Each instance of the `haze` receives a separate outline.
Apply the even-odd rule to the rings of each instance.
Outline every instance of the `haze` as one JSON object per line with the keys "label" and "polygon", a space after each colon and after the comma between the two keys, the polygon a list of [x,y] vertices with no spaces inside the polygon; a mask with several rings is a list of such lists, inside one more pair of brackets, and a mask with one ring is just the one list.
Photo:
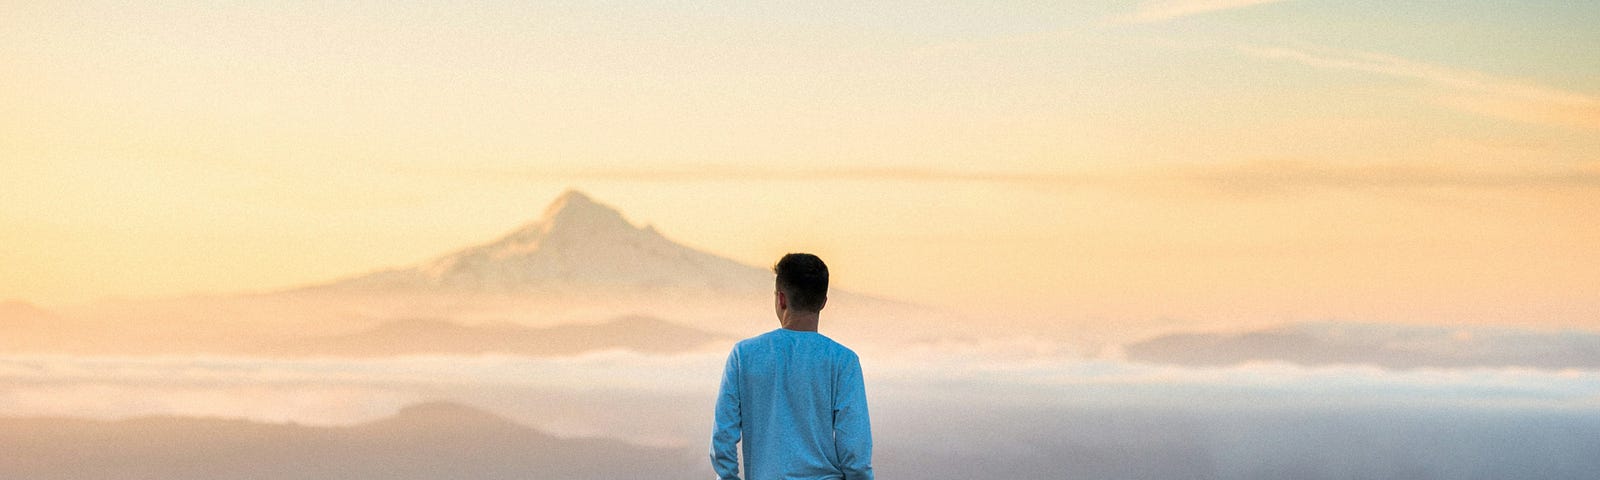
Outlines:
{"label": "haze", "polygon": [[1318,478],[1583,479],[1600,463],[1600,153],[1600,6],[1568,2],[1370,3],[1268,0],[1175,0],[1142,2],[697,3],[384,2],[167,5],[117,2],[7,2],[0,12],[0,382],[0,477],[40,479],[391,478],[693,478],[709,476],[705,448],[718,369],[733,341],[773,329],[770,263],[789,251],[817,252],[834,272],[821,331],[862,354],[883,478]]}

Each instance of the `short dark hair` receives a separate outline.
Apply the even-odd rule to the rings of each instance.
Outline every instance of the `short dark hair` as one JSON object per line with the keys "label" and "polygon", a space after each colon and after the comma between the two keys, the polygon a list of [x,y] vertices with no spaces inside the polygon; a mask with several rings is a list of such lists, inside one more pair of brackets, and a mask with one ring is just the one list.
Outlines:
{"label": "short dark hair", "polygon": [[821,310],[826,300],[829,277],[827,266],[821,259],[814,255],[806,253],[789,253],[783,257],[772,267],[776,277],[776,287],[787,297],[790,308],[802,311],[816,312]]}

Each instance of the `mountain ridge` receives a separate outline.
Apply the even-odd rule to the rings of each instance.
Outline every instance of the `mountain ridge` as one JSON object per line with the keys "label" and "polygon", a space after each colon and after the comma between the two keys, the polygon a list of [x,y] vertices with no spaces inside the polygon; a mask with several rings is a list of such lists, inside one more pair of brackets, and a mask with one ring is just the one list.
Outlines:
{"label": "mountain ridge", "polygon": [[530,327],[513,323],[470,325],[439,318],[407,318],[392,320],[363,331],[345,335],[296,339],[270,346],[266,353],[295,356],[372,357],[421,354],[457,354],[474,355],[492,353],[537,356],[555,356],[610,349],[621,349],[644,353],[678,353],[690,351],[724,338],[718,335],[650,316],[629,315],[594,324],[563,324],[546,327]]}
{"label": "mountain ridge", "polygon": [[1454,326],[1387,324],[1347,321],[1322,321],[1295,323],[1237,332],[1184,332],[1161,335],[1126,345],[1124,349],[1128,359],[1141,362],[1193,366],[1224,366],[1255,362],[1280,362],[1303,365],[1368,365],[1393,369],[1437,368],[1526,368],[1556,370],[1571,368],[1600,368],[1600,332],[1581,330],[1541,330],[1522,327],[1494,326]]}
{"label": "mountain ridge", "polygon": [[0,478],[57,479],[64,480],[330,478],[357,480],[414,480],[456,478],[495,479],[555,478],[576,479],[657,478],[692,478],[703,469],[693,455],[675,450],[641,446],[608,438],[560,438],[474,407],[449,402],[430,402],[408,406],[390,417],[355,425],[326,427],[207,417],[149,416],[118,420],[94,420],[62,417],[0,418]]}

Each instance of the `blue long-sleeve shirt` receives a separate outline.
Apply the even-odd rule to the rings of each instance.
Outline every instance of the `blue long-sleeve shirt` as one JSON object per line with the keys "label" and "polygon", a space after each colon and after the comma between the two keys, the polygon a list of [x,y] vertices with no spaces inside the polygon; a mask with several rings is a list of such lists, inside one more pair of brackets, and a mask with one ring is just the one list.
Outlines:
{"label": "blue long-sleeve shirt", "polygon": [[739,480],[739,455],[734,446],[742,442],[746,480],[871,480],[871,436],[863,377],[858,357],[853,351],[819,333],[779,329],[737,343],[728,356],[716,405],[711,460],[716,473],[724,480]]}

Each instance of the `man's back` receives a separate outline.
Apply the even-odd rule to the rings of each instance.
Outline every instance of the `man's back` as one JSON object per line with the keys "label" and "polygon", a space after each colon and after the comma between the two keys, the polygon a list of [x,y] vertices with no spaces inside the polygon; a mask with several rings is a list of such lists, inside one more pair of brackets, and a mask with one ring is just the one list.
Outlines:
{"label": "man's back", "polygon": [[742,439],[746,478],[752,480],[871,479],[871,440],[863,378],[856,353],[817,332],[780,329],[739,342],[729,355],[716,408],[716,430],[713,436],[712,463],[721,479],[738,478],[738,459],[733,446]]}

